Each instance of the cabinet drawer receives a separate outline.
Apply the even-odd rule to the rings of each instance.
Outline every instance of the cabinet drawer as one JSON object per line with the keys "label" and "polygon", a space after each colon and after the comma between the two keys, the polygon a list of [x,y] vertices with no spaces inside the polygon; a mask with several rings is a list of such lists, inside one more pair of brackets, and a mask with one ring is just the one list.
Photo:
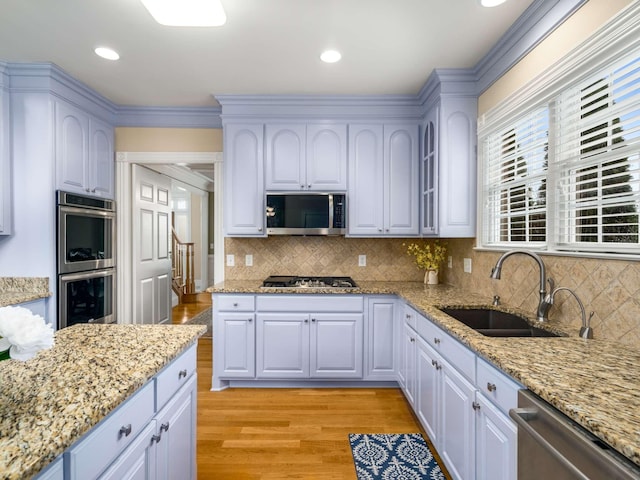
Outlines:
{"label": "cabinet drawer", "polygon": [[407,325],[409,325],[412,329],[417,330],[418,318],[423,316],[420,315],[413,309],[405,305],[403,312],[403,319]]}
{"label": "cabinet drawer", "polygon": [[70,478],[77,479],[96,478],[140,433],[154,414],[154,387],[153,382],[148,382],[145,386],[100,423],[75,446],[69,450],[68,455]]}
{"label": "cabinet drawer", "polygon": [[489,399],[504,413],[508,415],[509,409],[517,407],[517,398],[518,390],[523,387],[499,370],[480,358],[477,359],[477,380],[476,385],[479,390]]}
{"label": "cabinet drawer", "polygon": [[456,339],[438,327],[427,318],[419,315],[418,320],[417,330],[420,336],[449,362],[453,366],[469,380],[473,382],[476,377],[476,354],[467,348]]}
{"label": "cabinet drawer", "polygon": [[257,297],[256,309],[261,312],[312,312],[316,313],[329,312],[363,312],[364,308],[364,296],[345,295],[343,296],[330,294],[328,295],[265,295]]}
{"label": "cabinet drawer", "polygon": [[230,296],[226,295],[224,296],[219,296],[215,298],[215,302],[217,305],[217,311],[254,311],[255,307],[255,296],[239,295],[234,295]]}
{"label": "cabinet drawer", "polygon": [[156,376],[156,409],[159,410],[187,381],[196,370],[197,345],[193,345]]}

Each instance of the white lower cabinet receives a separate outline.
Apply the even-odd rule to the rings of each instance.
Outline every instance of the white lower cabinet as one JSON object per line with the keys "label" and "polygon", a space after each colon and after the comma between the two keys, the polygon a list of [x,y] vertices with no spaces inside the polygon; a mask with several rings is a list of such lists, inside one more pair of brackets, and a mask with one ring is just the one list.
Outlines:
{"label": "white lower cabinet", "polygon": [[221,312],[217,317],[219,342],[217,342],[218,348],[214,353],[216,359],[215,366],[218,371],[218,375],[224,377],[255,378],[255,325],[253,312],[241,313],[233,313]]}
{"label": "white lower cabinet", "polygon": [[437,450],[452,478],[466,480],[511,480],[516,478],[517,438],[515,425],[508,416],[508,410],[517,406],[517,392],[522,386],[485,361],[459,342],[409,306],[405,305],[400,346],[400,365],[398,371],[398,382],[431,441]]}
{"label": "white lower cabinet", "polygon": [[256,318],[257,340],[256,351],[257,378],[362,378],[363,314],[353,313],[257,313]]}
{"label": "white lower cabinet", "polygon": [[441,425],[439,447],[439,453],[447,465],[450,473],[454,478],[465,479],[474,478],[475,466],[475,415],[473,404],[475,397],[475,387],[444,359],[440,362],[441,381],[440,410]]}
{"label": "white lower cabinet", "polygon": [[481,393],[477,391],[476,396],[477,413],[476,436],[476,480],[511,480],[517,478],[516,460],[517,456],[517,428],[511,419],[502,413]]}
{"label": "white lower cabinet", "polygon": [[395,356],[396,352],[395,311],[395,299],[387,297],[369,297],[367,301],[367,319],[364,332],[365,338],[365,380],[395,380],[397,375]]}
{"label": "white lower cabinet", "polygon": [[197,393],[196,350],[195,344],[175,360],[81,439],[64,454],[65,477],[46,476],[50,468],[43,472],[43,479],[84,480],[94,478],[114,480],[131,479],[149,480],[196,479],[196,397]]}

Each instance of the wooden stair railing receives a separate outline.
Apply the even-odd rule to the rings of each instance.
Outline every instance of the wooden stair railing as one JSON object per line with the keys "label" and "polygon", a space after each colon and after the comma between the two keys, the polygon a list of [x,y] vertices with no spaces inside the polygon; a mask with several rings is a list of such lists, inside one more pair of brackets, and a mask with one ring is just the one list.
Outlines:
{"label": "wooden stair railing", "polygon": [[172,289],[178,295],[179,303],[182,303],[186,295],[195,294],[194,267],[194,243],[190,242],[181,242],[174,228],[172,226]]}

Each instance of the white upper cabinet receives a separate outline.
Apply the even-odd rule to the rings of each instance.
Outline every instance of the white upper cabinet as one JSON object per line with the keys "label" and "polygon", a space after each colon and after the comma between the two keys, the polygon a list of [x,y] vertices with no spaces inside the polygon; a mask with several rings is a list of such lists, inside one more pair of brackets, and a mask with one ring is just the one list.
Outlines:
{"label": "white upper cabinet", "polygon": [[12,232],[12,207],[11,184],[11,174],[10,167],[11,163],[9,143],[10,136],[9,95],[4,86],[4,72],[0,71],[0,235],[10,235]]}
{"label": "white upper cabinet", "polygon": [[422,177],[421,181],[422,207],[421,231],[423,235],[437,235],[441,237],[476,237],[476,185],[477,181],[476,138],[477,99],[473,97],[443,97],[426,115],[423,124],[421,159]]}
{"label": "white upper cabinet", "polygon": [[416,236],[419,232],[419,215],[418,188],[419,182],[418,125],[351,125],[349,131],[349,235],[358,236]]}
{"label": "white upper cabinet", "polygon": [[58,100],[55,104],[55,144],[57,175],[57,185],[59,189],[84,194],[110,198],[114,198],[114,170],[115,166],[113,150],[113,128],[68,103]]}
{"label": "white upper cabinet", "polygon": [[231,236],[266,236],[266,231],[264,227],[266,216],[265,211],[263,146],[264,138],[264,127],[262,123],[256,124],[229,124],[224,127],[224,164],[225,186],[224,190],[225,208],[224,220],[225,228],[225,234]]}
{"label": "white upper cabinet", "polygon": [[267,191],[294,191],[298,190],[319,191],[342,191],[346,189],[346,173],[347,169],[346,148],[346,125],[266,124],[265,183]]}
{"label": "white upper cabinet", "polygon": [[319,125],[311,124],[307,125],[306,140],[306,176],[308,189],[334,192],[347,190],[347,125]]}

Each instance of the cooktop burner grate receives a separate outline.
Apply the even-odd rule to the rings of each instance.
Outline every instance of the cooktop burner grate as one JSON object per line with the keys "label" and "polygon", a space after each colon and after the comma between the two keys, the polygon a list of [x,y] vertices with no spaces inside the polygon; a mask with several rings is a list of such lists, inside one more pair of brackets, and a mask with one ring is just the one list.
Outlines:
{"label": "cooktop burner grate", "polygon": [[357,284],[349,277],[319,276],[271,276],[263,281],[263,287],[270,288],[356,288]]}

